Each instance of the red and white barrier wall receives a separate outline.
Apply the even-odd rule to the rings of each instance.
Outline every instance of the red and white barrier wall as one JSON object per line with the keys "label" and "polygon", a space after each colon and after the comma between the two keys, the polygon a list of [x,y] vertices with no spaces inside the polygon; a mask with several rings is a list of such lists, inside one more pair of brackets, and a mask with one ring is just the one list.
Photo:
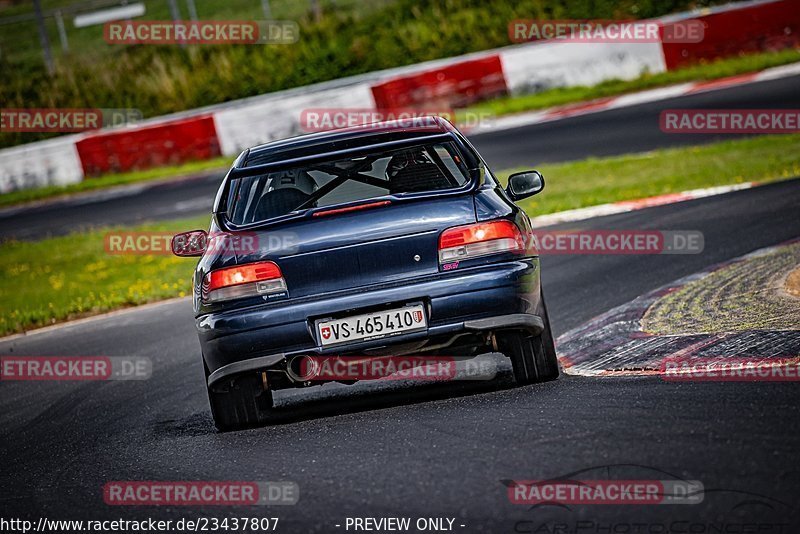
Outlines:
{"label": "red and white barrier wall", "polygon": [[664,26],[696,18],[704,23],[705,31],[702,42],[686,44],[657,42],[594,44],[542,41],[383,71],[260,96],[142,122],[138,125],[60,137],[56,139],[0,150],[0,191],[74,183],[96,175],[211,158],[219,155],[234,156],[247,147],[301,133],[301,112],[310,108],[458,108],[486,98],[508,94],[523,94],[556,87],[596,84],[609,79],[632,79],[647,71],[655,73],[673,69],[701,60],[800,45],[800,0],[760,0],[667,17],[658,21]]}
{"label": "red and white barrier wall", "polygon": [[108,173],[178,164],[186,161],[208,159],[221,155],[217,133],[212,115],[199,115],[201,116],[134,128],[90,134],[76,142],[77,153],[85,176],[95,176]]}
{"label": "red and white barrier wall", "polygon": [[370,91],[370,85],[367,80],[342,87],[330,88],[324,87],[304,92],[296,90],[274,93],[238,102],[213,113],[222,154],[232,156],[238,155],[244,149],[258,144],[293,136],[302,133],[300,126],[300,114],[304,109],[315,108],[373,108],[374,104]]}
{"label": "red and white barrier wall", "polygon": [[691,13],[684,13],[663,18],[662,36],[669,26],[690,19],[698,20],[704,23],[705,29],[703,39],[695,43],[663,43],[663,52],[667,69],[671,70],[705,60],[712,60],[744,53],[751,53],[769,50],[779,50],[791,47],[800,47],[800,0],[765,1],[761,0],[709,9]]}
{"label": "red and white barrier wall", "polygon": [[37,188],[52,185],[62,186],[81,181],[84,175],[76,145],[79,135],[68,135],[49,140],[27,144],[0,150],[0,193],[23,189]]}
{"label": "red and white barrier wall", "polygon": [[376,107],[380,109],[415,108],[439,106],[447,109],[464,107],[477,101],[505,95],[508,91],[500,57],[497,53],[483,57],[462,60],[434,69],[426,70],[392,78],[372,85],[371,89]]}

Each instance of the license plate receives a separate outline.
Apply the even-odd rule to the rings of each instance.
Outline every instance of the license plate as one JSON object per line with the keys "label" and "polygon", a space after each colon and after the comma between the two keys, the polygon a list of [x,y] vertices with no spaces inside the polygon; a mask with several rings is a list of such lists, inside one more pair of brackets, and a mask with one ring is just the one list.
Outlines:
{"label": "license plate", "polygon": [[348,317],[340,319],[321,321],[317,323],[317,331],[321,346],[327,346],[340,343],[377,339],[398,334],[427,329],[427,323],[423,305],[414,305],[396,309]]}

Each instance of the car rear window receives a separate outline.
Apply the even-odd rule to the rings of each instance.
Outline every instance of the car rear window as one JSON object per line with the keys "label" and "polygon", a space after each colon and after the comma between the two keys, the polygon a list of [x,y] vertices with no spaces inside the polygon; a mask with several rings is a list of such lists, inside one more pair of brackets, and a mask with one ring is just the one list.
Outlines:
{"label": "car rear window", "polygon": [[292,213],[386,196],[456,189],[466,184],[468,180],[467,170],[456,149],[448,143],[417,146],[342,159],[315,162],[267,174],[236,179],[233,183],[227,211],[229,220],[237,226],[261,222]]}

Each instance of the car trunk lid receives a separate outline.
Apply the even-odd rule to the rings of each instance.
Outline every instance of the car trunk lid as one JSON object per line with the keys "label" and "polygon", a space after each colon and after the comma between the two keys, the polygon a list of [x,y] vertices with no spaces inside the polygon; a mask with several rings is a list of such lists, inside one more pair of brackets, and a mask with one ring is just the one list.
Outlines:
{"label": "car trunk lid", "polygon": [[438,236],[447,227],[477,222],[471,194],[385,203],[361,210],[330,213],[319,211],[313,216],[254,231],[259,246],[257,250],[238,256],[239,264],[268,260],[275,261],[282,271],[290,298],[309,296],[333,291],[365,287],[370,285],[405,280],[438,272]]}

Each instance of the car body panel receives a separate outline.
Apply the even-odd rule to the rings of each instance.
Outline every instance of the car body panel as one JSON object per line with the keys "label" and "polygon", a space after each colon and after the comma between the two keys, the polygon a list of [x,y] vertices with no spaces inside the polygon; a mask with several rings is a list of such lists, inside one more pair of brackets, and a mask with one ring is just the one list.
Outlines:
{"label": "car body panel", "polygon": [[[463,321],[517,313],[534,314],[539,302],[539,259],[529,258],[490,264],[422,277],[410,283],[390,283],[322,294],[316,296],[203,315],[197,319],[197,327],[208,368],[213,371],[242,359],[242,355],[253,358],[275,353],[356,353],[369,349],[374,350],[421,339],[431,345],[439,343],[438,335],[447,336],[464,330]],[[428,332],[414,333],[320,350],[314,327],[315,321],[324,318],[333,318],[420,302],[427,306]]]}
{"label": "car body panel", "polygon": [[[238,260],[242,263],[267,260],[274,260],[283,272],[291,297],[300,297],[319,293],[438,273],[438,237],[441,231],[451,226],[475,222],[474,206],[470,196],[461,196],[453,199],[421,201],[381,207],[365,212],[356,212],[315,219],[307,219],[282,226],[280,230],[288,246],[277,250],[259,250],[246,254],[240,254]],[[271,230],[255,231],[260,242],[269,238]]]}
{"label": "car body panel", "polygon": [[[210,382],[227,377],[230,373],[258,370],[265,366],[286,369],[287,359],[296,354],[412,354],[440,348],[447,351],[488,351],[493,328],[521,328],[535,332],[543,322],[535,315],[540,303],[540,260],[526,251],[499,253],[440,266],[438,255],[439,237],[445,229],[490,220],[512,220],[524,234],[531,230],[528,216],[513,203],[467,140],[447,122],[436,117],[410,129],[391,125],[313,134],[248,149],[241,154],[219,189],[212,218],[211,233],[238,235],[249,231],[262,245],[277,237],[277,246],[259,246],[257,250],[207,252],[198,263],[194,279],[196,325]],[[240,228],[225,218],[229,195],[236,176],[252,176],[296,162],[384,146],[408,146],[430,138],[453,143],[467,165],[468,181],[461,187],[434,192],[380,196],[380,205],[361,210],[327,215],[312,209]],[[318,319],[334,319],[421,303],[426,308],[427,330],[321,348],[315,326]],[[275,262],[281,270],[288,290],[283,294],[254,296],[210,304],[201,299],[203,278],[213,269],[267,260]]]}

